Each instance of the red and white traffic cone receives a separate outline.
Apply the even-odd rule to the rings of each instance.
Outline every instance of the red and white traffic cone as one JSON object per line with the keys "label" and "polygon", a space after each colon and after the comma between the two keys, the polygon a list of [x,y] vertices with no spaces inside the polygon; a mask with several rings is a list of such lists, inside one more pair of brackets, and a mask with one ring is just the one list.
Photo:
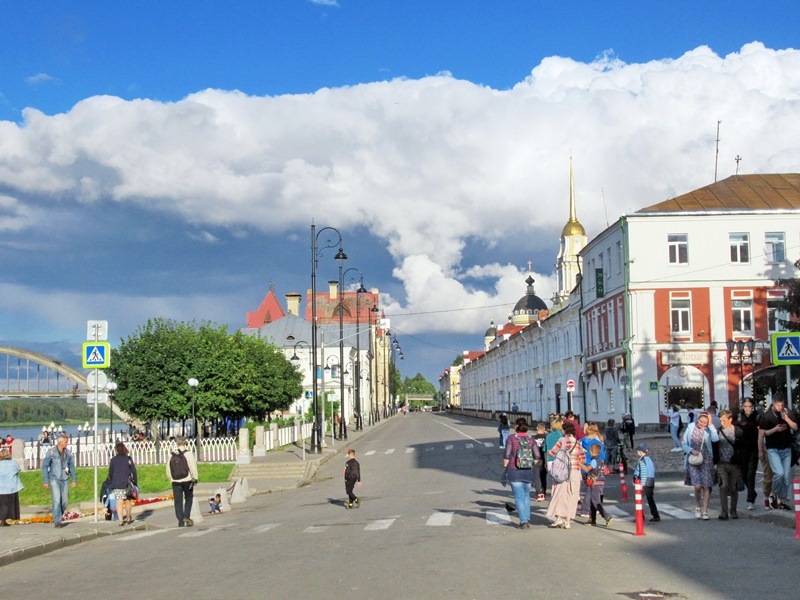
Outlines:
{"label": "red and white traffic cone", "polygon": [[635,536],[645,536],[644,529],[644,518],[642,498],[642,485],[640,480],[634,480],[635,494],[635,521],[636,527]]}
{"label": "red and white traffic cone", "polygon": [[629,501],[627,486],[625,477],[624,466],[621,461],[619,464],[619,470],[621,490],[621,501]]}
{"label": "red and white traffic cone", "polygon": [[800,479],[796,478],[793,481],[793,488],[795,508],[795,527],[796,531],[795,534],[794,539],[800,539]]}

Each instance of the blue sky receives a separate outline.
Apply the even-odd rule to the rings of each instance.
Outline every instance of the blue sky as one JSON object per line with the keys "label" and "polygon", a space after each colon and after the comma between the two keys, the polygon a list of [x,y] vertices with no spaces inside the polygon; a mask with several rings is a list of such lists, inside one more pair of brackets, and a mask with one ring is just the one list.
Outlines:
{"label": "blue sky", "polygon": [[[526,264],[531,260],[540,296],[551,295],[558,235],[567,215],[569,153],[574,155],[579,216],[591,237],[621,214],[712,183],[715,124],[721,119],[720,176],[732,175],[738,153],[743,172],[797,172],[799,156],[800,53],[797,47],[798,2],[703,2],[389,2],[374,0],[235,2],[0,2],[0,342],[45,350],[75,364],[87,319],[108,319],[112,341],[126,336],[150,316],[209,320],[238,328],[272,283],[279,295],[309,288],[309,223],[340,228],[351,265],[362,270],[367,287],[378,287],[405,354],[404,376],[420,371],[433,381],[460,350],[479,348],[490,318],[501,322],[525,290]],[[321,257],[320,281],[336,276],[332,257]]]}

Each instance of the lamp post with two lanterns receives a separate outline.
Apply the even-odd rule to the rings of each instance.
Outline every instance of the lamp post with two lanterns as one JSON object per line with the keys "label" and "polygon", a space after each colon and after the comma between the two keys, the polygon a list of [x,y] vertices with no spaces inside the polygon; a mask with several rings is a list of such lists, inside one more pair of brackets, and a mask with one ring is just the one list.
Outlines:
{"label": "lamp post with two lanterns", "polygon": [[[289,361],[293,366],[298,367],[300,363],[300,359],[297,353],[297,348],[301,345],[305,345],[309,350],[309,367],[312,378],[314,377],[312,356],[311,355],[311,345],[307,342],[303,340],[299,340],[294,345],[293,354]],[[302,456],[304,462],[305,460],[304,424],[304,406],[303,399],[301,398],[298,412],[300,416],[300,433],[299,437],[302,449]]]}
{"label": "lamp post with two lanterns", "polygon": [[745,349],[749,357],[751,365],[754,367],[754,361],[753,356],[759,340],[751,338],[747,340],[738,340],[728,339],[726,342],[726,347],[731,360],[737,360],[739,364],[740,377],[739,396],[734,406],[732,402],[732,410],[738,411],[739,403],[744,396],[744,375],[743,370],[745,358]]}
{"label": "lamp post with two lanterns", "polygon": [[196,389],[199,384],[198,378],[190,378],[187,382],[192,391],[192,413],[193,435],[195,442],[195,448],[194,450],[199,461],[199,451],[197,433],[196,406]]}
{"label": "lamp post with two lanterns", "polygon": [[[311,453],[322,453],[322,427],[318,394],[317,374],[318,370],[317,351],[316,283],[316,272],[319,256],[326,249],[339,247],[338,251],[334,258],[341,264],[348,259],[342,248],[342,234],[334,227],[324,227],[317,232],[316,227],[312,222],[311,229],[311,280],[312,284],[311,293],[312,323],[313,386],[314,423],[312,429]],[[327,240],[323,246],[318,247],[318,237],[325,231],[335,232],[338,237],[338,244],[332,243],[332,240]]]}

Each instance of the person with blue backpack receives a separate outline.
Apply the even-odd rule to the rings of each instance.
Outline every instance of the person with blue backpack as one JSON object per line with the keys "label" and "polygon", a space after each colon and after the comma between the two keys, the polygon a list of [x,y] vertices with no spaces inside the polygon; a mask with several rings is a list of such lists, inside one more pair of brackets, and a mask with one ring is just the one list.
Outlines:
{"label": "person with blue backpack", "polygon": [[500,482],[504,485],[510,483],[515,500],[516,508],[520,521],[518,529],[530,529],[530,491],[535,469],[536,461],[542,459],[538,446],[528,434],[528,425],[525,418],[521,417],[515,421],[515,434],[509,436],[506,442],[503,461],[504,472]]}

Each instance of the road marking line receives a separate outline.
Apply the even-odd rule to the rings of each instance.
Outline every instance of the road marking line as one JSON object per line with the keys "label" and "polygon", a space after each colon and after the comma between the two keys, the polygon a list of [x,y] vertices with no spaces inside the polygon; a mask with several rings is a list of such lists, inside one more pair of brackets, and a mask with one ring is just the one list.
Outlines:
{"label": "road marking line", "polygon": [[452,429],[461,435],[467,438],[476,442],[480,443],[480,440],[477,439],[446,423],[438,419],[433,419],[433,421]]}
{"label": "road marking line", "polygon": [[445,450],[451,450],[453,449],[453,445],[451,444],[445,446]]}
{"label": "road marking line", "polygon": [[330,526],[326,525],[312,525],[303,530],[304,533],[322,533],[329,529]]}
{"label": "road marking line", "polygon": [[426,526],[450,526],[451,524],[454,513],[452,512],[438,512],[430,516],[426,522]]}
{"label": "road marking line", "polygon": [[628,521],[632,521],[634,519],[630,514],[615,506],[611,505],[603,505],[608,514],[617,519]]}
{"label": "road marking line", "polygon": [[385,454],[391,454],[395,452],[395,449],[393,448],[389,449],[388,448],[385,452]]}
{"label": "road marking line", "polygon": [[380,519],[372,522],[365,526],[364,530],[368,531],[372,531],[383,530],[387,529],[392,525],[395,520],[394,518],[390,519]]}
{"label": "road marking line", "polygon": [[493,443],[489,442],[485,442],[483,443],[485,447],[493,447]]}
{"label": "road marking line", "polygon": [[366,451],[365,456],[369,456],[375,454],[375,450],[371,450],[367,452]]}
{"label": "road marking line", "polygon": [[694,519],[695,517],[694,513],[687,510],[681,509],[668,504],[661,504],[661,502],[658,506],[659,512],[663,512],[675,518],[680,519]]}
{"label": "road marking line", "polygon": [[434,447],[427,447],[425,450],[426,452],[433,451],[434,449]]}
{"label": "road marking line", "polygon": [[506,524],[511,522],[511,518],[507,512],[503,511],[486,511],[486,525],[495,525]]}
{"label": "road marking line", "polygon": [[279,526],[281,524],[277,523],[269,523],[271,524],[267,524],[259,526],[254,528],[254,531],[258,533],[264,533]]}
{"label": "road marking line", "polygon": [[469,449],[473,448],[474,444],[470,443],[468,443],[464,446],[468,449]]}
{"label": "road marking line", "polygon": [[163,529],[161,530],[156,530],[137,533],[130,535],[119,536],[115,536],[116,541],[125,542],[133,540],[140,539],[162,533],[169,531],[171,529]]}
{"label": "road marking line", "polygon": [[214,526],[216,527],[211,527],[205,530],[199,530],[191,532],[184,533],[178,536],[180,537],[200,537],[216,531],[220,531],[228,528],[230,526]]}
{"label": "road marking line", "polygon": [[413,448],[406,448],[405,453],[410,453],[414,452],[415,449]]}

